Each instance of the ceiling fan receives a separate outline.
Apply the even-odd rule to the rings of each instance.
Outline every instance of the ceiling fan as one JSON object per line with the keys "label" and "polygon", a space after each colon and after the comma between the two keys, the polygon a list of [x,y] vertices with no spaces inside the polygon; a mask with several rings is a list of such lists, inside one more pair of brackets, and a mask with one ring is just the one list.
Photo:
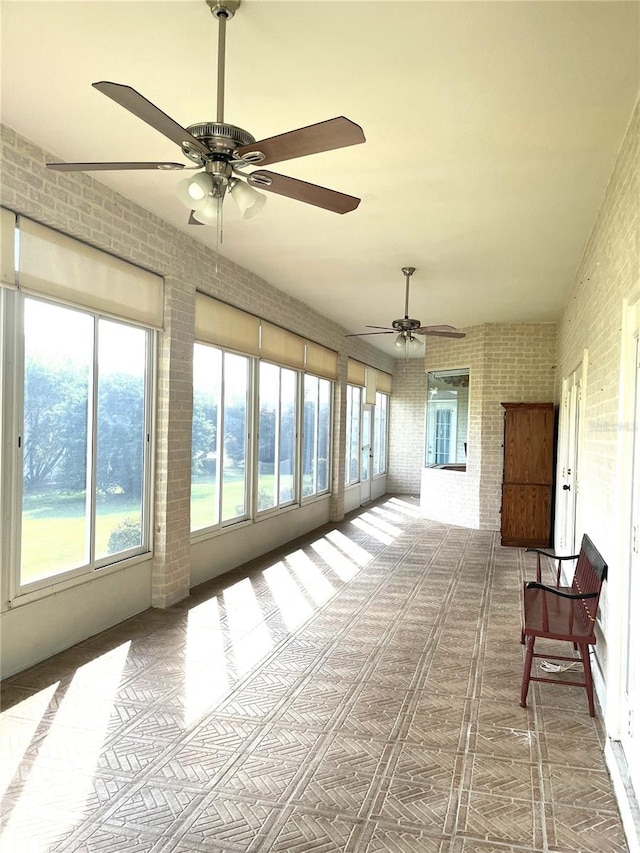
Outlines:
{"label": "ceiling fan", "polygon": [[367,325],[366,328],[381,330],[372,332],[351,334],[346,336],[360,336],[397,334],[395,345],[399,348],[407,348],[411,345],[419,344],[415,334],[455,338],[466,338],[466,333],[460,331],[449,325],[437,325],[423,326],[419,320],[410,318],[408,312],[410,278],[415,271],[415,267],[403,267],[402,272],[405,276],[406,281],[405,300],[405,318],[393,320],[390,327]]}
{"label": "ceiling fan", "polygon": [[[206,0],[212,14],[218,22],[217,112],[215,121],[194,124],[184,128],[130,86],[106,81],[93,83],[94,87],[178,145],[186,157],[194,163],[198,173],[180,182],[177,189],[179,199],[191,209],[189,224],[221,224],[221,206],[227,189],[237,203],[244,217],[249,218],[261,209],[266,198],[254,188],[281,195],[337,213],[344,214],[357,208],[360,199],[340,192],[260,168],[247,173],[243,171],[246,167],[269,164],[366,142],[362,128],[345,117],[338,117],[258,141],[247,131],[224,121],[224,100],[226,25],[240,6],[241,0]],[[97,163],[46,163],[48,168],[60,171],[144,170],[182,170],[186,164],[170,162],[101,162]]]}

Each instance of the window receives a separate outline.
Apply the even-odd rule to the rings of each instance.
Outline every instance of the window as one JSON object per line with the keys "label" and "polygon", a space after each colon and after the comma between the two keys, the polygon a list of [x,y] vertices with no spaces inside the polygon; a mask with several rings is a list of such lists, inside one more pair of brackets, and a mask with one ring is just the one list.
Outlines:
{"label": "window", "polygon": [[345,484],[350,485],[360,481],[360,454],[361,438],[360,434],[361,420],[362,387],[347,384],[346,417],[346,448],[345,471]]}
{"label": "window", "polygon": [[21,441],[19,582],[22,587],[73,571],[101,566],[147,549],[148,482],[151,339],[149,330],[90,313],[16,294],[23,313],[24,349],[22,355],[23,395]]}
{"label": "window", "polygon": [[215,347],[196,343],[194,350],[191,489],[191,530],[200,530],[246,518],[248,514],[247,461],[249,369],[250,358],[223,351]]}
{"label": "window", "polygon": [[296,448],[297,435],[296,422],[297,396],[297,372],[261,360],[259,368],[258,411],[258,477],[257,510],[262,511],[279,507],[293,502],[296,496],[295,481],[297,459]]}
{"label": "window", "polygon": [[304,375],[304,396],[302,462],[302,498],[309,497],[329,491],[329,456],[331,421],[331,381],[308,374]]}
{"label": "window", "polygon": [[466,470],[469,397],[469,369],[464,369],[431,372],[428,375],[427,427],[426,448],[426,465],[450,468],[454,470]]}
{"label": "window", "polygon": [[387,447],[388,425],[388,410],[389,396],[383,393],[377,392],[376,397],[374,421],[373,476],[385,474],[387,470]]}

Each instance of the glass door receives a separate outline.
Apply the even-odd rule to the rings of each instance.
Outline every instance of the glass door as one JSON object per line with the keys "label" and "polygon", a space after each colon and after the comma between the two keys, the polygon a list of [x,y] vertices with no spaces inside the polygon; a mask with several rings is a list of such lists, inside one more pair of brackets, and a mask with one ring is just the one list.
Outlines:
{"label": "glass door", "polygon": [[369,404],[365,404],[362,409],[361,452],[361,483],[360,504],[370,503],[371,495],[373,464],[373,406]]}

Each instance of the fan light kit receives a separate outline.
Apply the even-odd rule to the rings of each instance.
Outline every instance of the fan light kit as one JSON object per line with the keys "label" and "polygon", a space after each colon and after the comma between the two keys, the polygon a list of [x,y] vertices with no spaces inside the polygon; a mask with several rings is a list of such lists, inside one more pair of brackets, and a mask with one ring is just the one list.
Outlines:
{"label": "fan light kit", "polygon": [[[216,225],[221,240],[222,204],[227,190],[238,206],[244,219],[254,217],[265,205],[266,197],[256,189],[281,195],[340,214],[355,210],[360,202],[359,198],[260,168],[250,172],[243,171],[252,166],[261,166],[362,143],[365,138],[361,127],[345,117],[338,117],[258,141],[248,132],[224,121],[226,25],[240,7],[240,0],[205,0],[218,24],[217,109],[215,122],[197,123],[184,128],[130,86],[106,81],[93,83],[95,88],[178,145],[186,157],[197,165],[191,168],[204,170],[181,181],[176,189],[179,200],[191,210],[189,224]],[[60,171],[140,170],[182,170],[186,164],[170,162],[114,162],[110,163],[47,163],[48,168]]]}
{"label": "fan light kit", "polygon": [[420,321],[409,317],[409,290],[411,277],[415,271],[415,267],[402,267],[406,282],[405,295],[405,313],[404,318],[393,320],[390,327],[384,327],[369,325],[365,327],[372,329],[381,330],[371,332],[350,334],[346,337],[396,334],[395,346],[403,350],[408,354],[409,349],[414,349],[422,343],[415,335],[425,335],[455,338],[466,338],[466,333],[460,331],[449,325],[439,325],[423,326]]}

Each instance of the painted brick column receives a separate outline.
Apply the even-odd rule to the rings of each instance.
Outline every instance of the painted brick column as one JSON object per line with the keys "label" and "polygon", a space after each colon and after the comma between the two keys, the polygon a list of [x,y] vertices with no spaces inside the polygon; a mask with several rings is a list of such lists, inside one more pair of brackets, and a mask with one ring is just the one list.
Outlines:
{"label": "painted brick column", "polygon": [[160,608],[168,607],[189,595],[190,583],[190,483],[193,355],[195,296],[194,287],[169,277],[165,282],[165,328],[160,337],[158,361],[157,416],[157,440],[155,500],[154,551],[152,579],[152,606]]}

